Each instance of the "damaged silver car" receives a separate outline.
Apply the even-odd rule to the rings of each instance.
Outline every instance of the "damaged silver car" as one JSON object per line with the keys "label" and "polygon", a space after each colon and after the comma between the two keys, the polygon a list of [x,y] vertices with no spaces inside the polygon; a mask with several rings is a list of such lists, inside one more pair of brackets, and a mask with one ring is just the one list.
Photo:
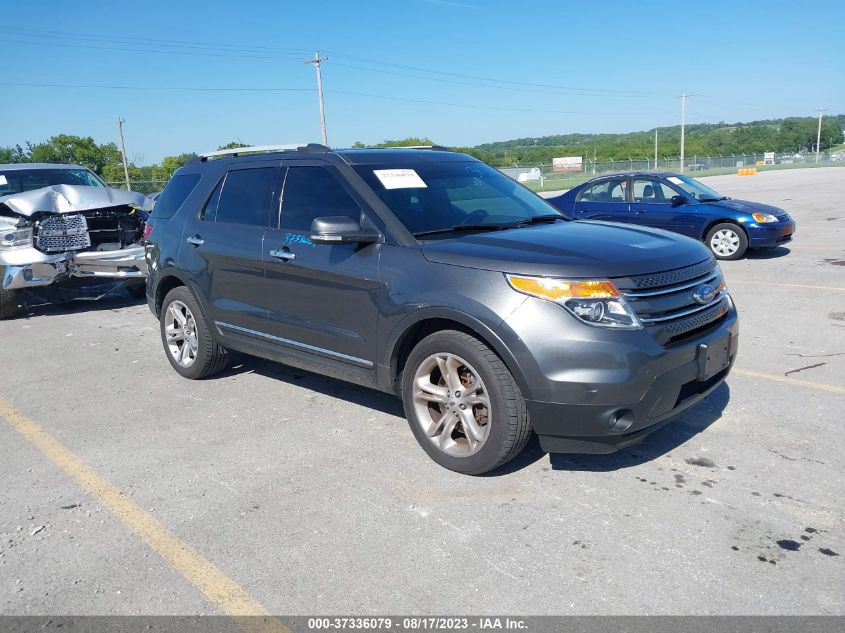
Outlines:
{"label": "damaged silver car", "polygon": [[143,194],[109,188],[91,171],[81,166],[27,163],[0,165],[0,319],[13,316],[28,292],[35,292],[48,286],[77,289],[86,285],[115,282],[125,287],[132,296],[142,298],[147,274],[143,243],[145,226],[153,202]]}

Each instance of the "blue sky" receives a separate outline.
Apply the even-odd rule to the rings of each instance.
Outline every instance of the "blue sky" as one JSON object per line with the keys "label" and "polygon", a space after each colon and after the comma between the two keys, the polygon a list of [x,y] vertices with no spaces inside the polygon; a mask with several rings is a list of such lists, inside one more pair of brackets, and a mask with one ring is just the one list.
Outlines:
{"label": "blue sky", "polygon": [[143,165],[183,151],[205,151],[236,138],[254,144],[320,141],[314,68],[303,61],[317,50],[330,57],[323,67],[329,143],[336,146],[410,136],[428,136],[441,144],[458,145],[560,133],[629,131],[678,124],[680,92],[696,93],[688,102],[688,122],[740,121],[792,115],[812,115],[820,105],[833,113],[845,112],[845,1],[821,0],[804,6],[792,1],[744,2],[722,0],[610,2],[444,0],[148,1],[142,3],[34,0],[6,4],[0,24],[3,98],[0,120],[0,145],[41,141],[58,132],[92,136],[99,142],[116,140],[116,117],[124,117],[128,156]]}

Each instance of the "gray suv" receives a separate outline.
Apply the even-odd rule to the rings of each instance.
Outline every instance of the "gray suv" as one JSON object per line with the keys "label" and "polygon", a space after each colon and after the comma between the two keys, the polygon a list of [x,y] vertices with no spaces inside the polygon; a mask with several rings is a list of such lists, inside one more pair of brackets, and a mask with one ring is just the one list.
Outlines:
{"label": "gray suv", "polygon": [[249,148],[203,155],[174,173],[147,223],[148,305],[159,321],[164,350],[173,368],[185,378],[202,379],[224,369],[232,349],[401,396],[413,434],[429,456],[444,467],[467,474],[485,473],[516,457],[534,431],[548,452],[606,453],[635,444],[712,392],[726,377],[737,353],[738,317],[716,261],[701,243],[669,232],[596,221],[571,221],[528,189],[468,155],[435,149],[333,150],[318,146]]}

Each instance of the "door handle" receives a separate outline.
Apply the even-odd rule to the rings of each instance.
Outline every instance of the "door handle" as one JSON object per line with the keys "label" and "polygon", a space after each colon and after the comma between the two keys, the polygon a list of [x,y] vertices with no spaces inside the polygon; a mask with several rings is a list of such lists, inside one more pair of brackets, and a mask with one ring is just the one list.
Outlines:
{"label": "door handle", "polygon": [[204,240],[202,239],[197,235],[186,238],[186,242],[196,247],[200,246],[204,244]]}
{"label": "door handle", "polygon": [[272,257],[284,261],[290,261],[295,259],[296,257],[295,253],[289,252],[291,251],[286,248],[282,250],[275,249],[270,251],[269,254]]}
{"label": "door handle", "polygon": [[633,214],[636,215],[641,215],[645,214],[645,210],[643,209],[633,209]]}

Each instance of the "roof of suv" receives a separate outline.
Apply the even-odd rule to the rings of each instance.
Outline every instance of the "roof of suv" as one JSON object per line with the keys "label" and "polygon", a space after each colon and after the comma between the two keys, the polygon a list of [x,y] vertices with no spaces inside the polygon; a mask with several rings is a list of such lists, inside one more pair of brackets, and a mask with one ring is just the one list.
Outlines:
{"label": "roof of suv", "polygon": [[[231,155],[222,154],[200,155],[187,165],[205,163],[219,165],[227,165],[247,160],[292,158],[297,159],[309,159],[335,157],[350,165],[371,164],[387,165],[407,162],[411,160],[415,162],[437,162],[476,161],[474,157],[462,153],[432,148],[351,148],[334,150],[317,145],[309,145],[297,148],[276,151],[266,150],[251,152],[249,147],[235,149]],[[245,153],[241,154],[234,153],[239,149]]]}

